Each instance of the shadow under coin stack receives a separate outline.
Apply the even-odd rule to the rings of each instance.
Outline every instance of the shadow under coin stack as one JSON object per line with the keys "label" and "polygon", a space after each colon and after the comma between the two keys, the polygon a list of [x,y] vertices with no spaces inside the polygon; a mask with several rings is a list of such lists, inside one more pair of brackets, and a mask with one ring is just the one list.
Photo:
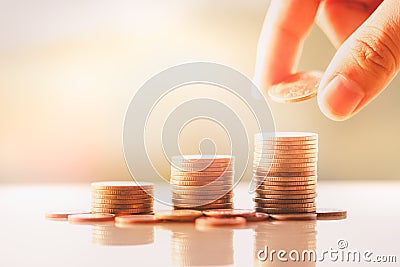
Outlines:
{"label": "shadow under coin stack", "polygon": [[208,209],[233,208],[233,195],[232,191],[233,183],[233,175],[234,157],[221,155],[188,155],[184,156],[176,156],[172,158],[171,175],[170,183],[172,186],[172,202],[175,209],[194,209],[201,210]]}
{"label": "shadow under coin stack", "polygon": [[152,183],[148,183],[124,182],[96,182],[91,184],[92,190],[92,212],[95,213],[129,214],[144,214],[153,212],[153,196],[152,198],[154,187]]}
{"label": "shadow under coin stack", "polygon": [[315,200],[316,196],[317,168],[318,146],[318,135],[314,133],[290,132],[278,132],[270,134],[266,133],[255,135],[255,148],[253,168],[254,177],[259,185],[254,199],[256,211],[274,214],[301,213],[316,213],[316,204]]}

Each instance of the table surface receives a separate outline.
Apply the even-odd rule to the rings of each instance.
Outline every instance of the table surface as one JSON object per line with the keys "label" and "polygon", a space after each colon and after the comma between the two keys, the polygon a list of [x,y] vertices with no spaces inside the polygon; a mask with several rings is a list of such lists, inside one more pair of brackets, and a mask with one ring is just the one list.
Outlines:
{"label": "table surface", "polygon": [[[0,190],[1,229],[0,234],[0,266],[117,266],[121,264],[134,266],[286,266],[282,261],[278,261],[276,257],[262,262],[256,256],[260,249],[294,251],[302,252],[307,249],[316,249],[319,260],[315,262],[294,262],[289,260],[287,265],[304,266],[363,266],[363,263],[346,262],[346,258],[342,252],[355,251],[360,254],[371,250],[370,259],[397,260],[397,263],[368,263],[368,266],[398,266],[400,259],[399,243],[400,235],[400,218],[398,206],[400,202],[400,182],[325,182],[318,183],[318,207],[345,208],[348,212],[347,220],[331,221],[305,221],[293,222],[271,221],[248,224],[242,228],[197,229],[193,223],[162,223],[151,225],[140,225],[129,228],[117,228],[113,224],[91,225],[77,225],[66,222],[45,220],[45,212],[55,210],[90,209],[90,185],[1,185]],[[235,189],[235,208],[252,208],[252,196],[248,194],[245,186],[240,186]],[[321,256],[324,251],[329,249],[340,252],[321,262]],[[155,210],[168,208],[155,202]],[[342,250],[338,247],[343,244],[348,246]],[[377,256],[396,256],[391,258]]]}

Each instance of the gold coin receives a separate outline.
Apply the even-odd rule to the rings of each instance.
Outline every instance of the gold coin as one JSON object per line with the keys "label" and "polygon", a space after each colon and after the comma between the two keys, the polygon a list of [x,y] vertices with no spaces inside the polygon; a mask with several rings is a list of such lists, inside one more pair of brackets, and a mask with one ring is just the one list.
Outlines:
{"label": "gold coin", "polygon": [[259,212],[264,212],[270,214],[278,214],[295,213],[312,213],[316,212],[316,208],[315,207],[309,208],[264,208],[256,207],[256,211]]}
{"label": "gold coin", "polygon": [[346,219],[347,217],[347,212],[346,210],[334,209],[318,208],[316,212],[317,212],[317,219],[320,220],[337,220]]}
{"label": "gold coin", "polygon": [[152,198],[146,199],[127,199],[129,200],[123,199],[124,200],[118,199],[106,199],[96,198],[92,198],[92,203],[97,204],[129,204],[127,205],[134,204],[149,204],[153,203],[153,199]]}
{"label": "gold coin", "polygon": [[267,195],[267,196],[270,195],[298,195],[309,194],[313,194],[316,192],[315,189],[305,190],[272,190],[256,189],[256,192],[260,194]]}
{"label": "gold coin", "polygon": [[271,86],[268,91],[268,94],[273,101],[280,103],[290,103],[302,101],[315,97],[317,94],[320,81],[323,76],[323,72],[317,71],[307,71],[293,74],[287,77],[282,81],[278,83]]}
{"label": "gold coin", "polygon": [[272,194],[266,193],[268,194],[261,193],[257,193],[255,194],[256,198],[267,199],[280,199],[284,200],[293,199],[308,199],[317,197],[317,195],[316,193],[312,193],[308,192],[310,193],[300,194]]}
{"label": "gold coin", "polygon": [[294,204],[309,203],[313,203],[315,202],[315,198],[296,199],[275,199],[257,198],[257,197],[253,199],[255,203],[256,201],[257,203],[274,204]]}
{"label": "gold coin", "polygon": [[162,220],[177,221],[193,221],[197,218],[203,215],[202,212],[195,210],[190,210],[186,209],[188,210],[174,210],[162,211],[158,211],[155,213],[155,217]]}
{"label": "gold coin", "polygon": [[153,208],[145,208],[129,209],[125,209],[107,208],[92,208],[92,212],[95,213],[102,213],[121,214],[138,214],[151,213],[153,212]]}
{"label": "gold coin", "polygon": [[310,190],[314,190],[316,189],[316,185],[314,184],[315,185],[311,185],[293,186],[289,186],[265,185],[259,185],[257,189],[260,190],[271,190],[276,191],[279,193],[281,191],[301,191]]}
{"label": "gold coin", "polygon": [[110,182],[97,182],[91,183],[92,188],[102,190],[114,189],[112,190],[121,189],[126,189],[130,190],[139,189],[151,189],[155,186],[154,185],[153,183],[142,182],[126,181],[114,181]]}

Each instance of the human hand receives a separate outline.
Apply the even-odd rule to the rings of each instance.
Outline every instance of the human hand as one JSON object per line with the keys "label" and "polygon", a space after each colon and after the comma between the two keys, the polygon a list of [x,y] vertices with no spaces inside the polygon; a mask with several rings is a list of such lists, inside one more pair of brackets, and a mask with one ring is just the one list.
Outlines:
{"label": "human hand", "polygon": [[315,20],[338,50],[328,67],[321,81],[318,91],[318,103],[321,110],[326,116],[334,120],[344,120],[349,118],[373,100],[391,81],[400,70],[400,0],[276,0],[272,0],[263,27],[258,46],[256,69],[254,80],[265,93],[271,85],[278,83],[295,71],[304,41],[312,27]]}

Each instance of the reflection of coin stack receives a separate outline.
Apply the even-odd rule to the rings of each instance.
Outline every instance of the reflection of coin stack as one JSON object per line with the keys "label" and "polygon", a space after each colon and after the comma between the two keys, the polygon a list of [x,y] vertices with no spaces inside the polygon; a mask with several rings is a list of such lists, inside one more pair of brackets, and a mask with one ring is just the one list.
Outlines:
{"label": "reflection of coin stack", "polygon": [[153,194],[153,184],[149,183],[121,182],[99,182],[95,183],[92,183],[92,212],[97,213],[129,214],[134,214],[153,213],[153,199],[151,195]]}
{"label": "reflection of coin stack", "polygon": [[[316,248],[316,223],[315,219],[310,221],[277,221],[266,223],[259,223],[255,229],[255,235],[254,252],[255,262],[254,266],[297,266],[306,267],[317,266],[312,257],[310,261],[308,258],[308,254],[305,253],[304,262],[302,258],[303,251],[310,251],[315,252]],[[288,262],[279,261],[276,254],[272,256],[272,261],[270,254],[272,250],[278,251],[283,250],[288,253],[284,257],[288,258]],[[298,261],[293,260],[289,258],[290,254],[294,257],[297,256],[291,251],[295,251],[299,253],[300,257]],[[263,253],[259,252],[263,249]]]}
{"label": "reflection of coin stack", "polygon": [[234,261],[233,236],[233,229],[221,229],[205,231],[200,231],[196,229],[194,224],[178,224],[172,225],[171,223],[170,229],[172,233],[171,245],[172,249],[172,260],[174,265],[181,266],[214,266],[233,265]]}
{"label": "reflection of coin stack", "polygon": [[119,228],[113,224],[104,224],[94,225],[92,231],[92,238],[93,243],[106,246],[128,246],[150,244],[154,242],[154,225],[135,225],[135,227],[123,228]]}
{"label": "reflection of coin stack", "polygon": [[318,134],[310,133],[282,132],[271,134],[259,134],[255,136],[254,173],[254,177],[259,185],[256,191],[256,198],[254,199],[257,211],[269,213],[314,213],[316,209],[315,199],[316,195]]}
{"label": "reflection of coin stack", "polygon": [[182,208],[199,209],[228,208],[233,208],[232,200],[233,196],[232,192],[233,180],[233,168],[234,158],[230,156],[198,155],[191,155],[189,156],[177,156],[172,158],[171,175],[170,183],[172,186],[172,203],[176,209]]}

